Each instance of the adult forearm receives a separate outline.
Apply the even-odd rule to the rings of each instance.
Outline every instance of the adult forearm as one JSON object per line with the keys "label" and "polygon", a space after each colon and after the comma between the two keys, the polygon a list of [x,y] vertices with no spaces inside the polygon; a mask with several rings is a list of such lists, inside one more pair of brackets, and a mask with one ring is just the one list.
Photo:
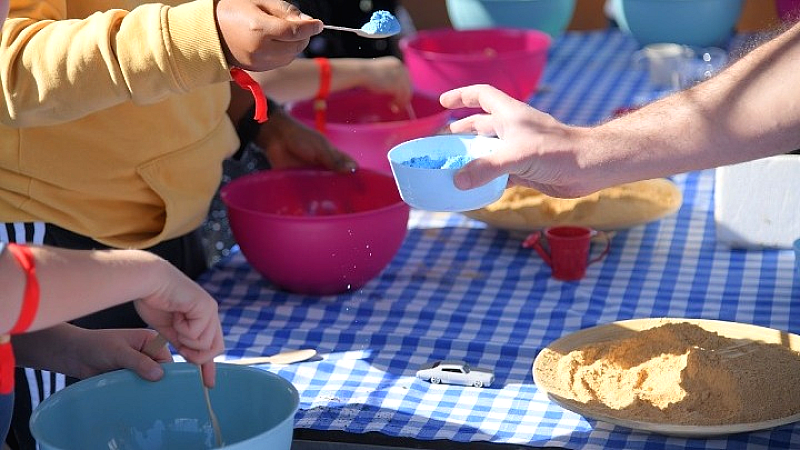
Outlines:
{"label": "adult forearm", "polygon": [[764,44],[746,55],[717,76],[692,88],[656,102],[630,114],[602,125],[587,133],[585,145],[599,150],[587,153],[593,158],[585,164],[603,168],[610,181],[621,182],[719,166],[783,153],[800,148],[800,97],[795,88],[800,82],[800,28],[796,26],[775,39]]}

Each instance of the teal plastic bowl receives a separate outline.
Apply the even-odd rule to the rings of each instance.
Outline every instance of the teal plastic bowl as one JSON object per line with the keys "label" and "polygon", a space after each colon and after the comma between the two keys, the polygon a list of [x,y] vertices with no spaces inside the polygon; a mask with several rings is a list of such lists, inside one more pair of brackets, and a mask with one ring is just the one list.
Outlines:
{"label": "teal plastic bowl", "polygon": [[535,29],[545,32],[552,36],[558,36],[564,32],[572,18],[575,7],[575,0],[447,0],[446,4],[449,18],[454,28],[459,29],[500,28],[512,28]]}
{"label": "teal plastic bowl", "polygon": [[389,151],[388,156],[391,168],[402,199],[411,206],[422,210],[460,212],[478,209],[494,202],[500,198],[507,185],[508,175],[501,176],[480,187],[468,190],[460,190],[454,185],[453,178],[455,174],[467,161],[487,155],[492,152],[499,139],[481,136],[462,134],[450,134],[419,138],[399,144]]}
{"label": "teal plastic bowl", "polygon": [[621,29],[631,34],[642,46],[654,43],[675,43],[692,46],[707,47],[711,46],[724,47],[735,32],[735,27],[741,15],[744,0],[612,0],[612,10]]}
{"label": "teal plastic bowl", "polygon": [[[76,450],[99,449],[130,450],[176,450],[217,448],[205,401],[197,367],[187,363],[169,363],[164,365],[165,377],[157,382],[148,382],[129,370],[114,371],[78,382],[52,395],[37,407],[30,419],[31,430],[41,450]],[[290,382],[275,374],[255,368],[221,363],[217,365],[217,382],[215,388],[210,390],[211,403],[218,418],[225,449],[247,450],[257,449],[290,450],[295,416],[299,403],[299,394]]]}

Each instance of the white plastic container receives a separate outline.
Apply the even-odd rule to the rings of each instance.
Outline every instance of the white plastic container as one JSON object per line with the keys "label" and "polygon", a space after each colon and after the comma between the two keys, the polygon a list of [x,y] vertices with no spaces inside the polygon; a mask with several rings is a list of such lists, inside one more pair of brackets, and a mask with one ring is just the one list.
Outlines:
{"label": "white plastic container", "polygon": [[792,248],[793,243],[800,235],[800,155],[793,154],[776,156],[718,168],[716,170],[714,206],[714,214],[717,241],[733,248]]}
{"label": "white plastic container", "polygon": [[402,199],[414,208],[432,211],[462,212],[481,208],[498,200],[507,186],[508,174],[503,175],[482,186],[468,190],[460,190],[454,185],[453,178],[459,168],[435,168],[415,167],[411,162],[414,158],[427,157],[433,160],[464,157],[472,159],[488,155],[499,142],[498,138],[461,134],[444,134],[410,140],[397,145],[388,152],[388,159]]}

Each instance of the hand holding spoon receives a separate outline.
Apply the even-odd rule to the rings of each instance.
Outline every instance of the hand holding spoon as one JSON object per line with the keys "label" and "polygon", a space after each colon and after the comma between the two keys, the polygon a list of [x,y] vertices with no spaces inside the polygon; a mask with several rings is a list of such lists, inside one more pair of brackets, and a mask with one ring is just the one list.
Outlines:
{"label": "hand holding spoon", "polygon": [[398,32],[390,33],[367,32],[362,29],[344,27],[329,25],[324,25],[325,30],[326,29],[350,32],[354,33],[361,37],[375,39],[381,39],[389,37],[398,34]]}

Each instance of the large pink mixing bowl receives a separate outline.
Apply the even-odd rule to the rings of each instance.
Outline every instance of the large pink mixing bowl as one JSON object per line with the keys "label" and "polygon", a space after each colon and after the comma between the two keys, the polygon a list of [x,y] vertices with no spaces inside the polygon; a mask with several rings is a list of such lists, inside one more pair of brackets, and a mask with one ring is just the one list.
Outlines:
{"label": "large pink mixing bowl", "polygon": [[537,30],[498,28],[459,30],[449,29],[423,30],[415,35],[401,39],[400,46],[415,89],[437,96],[447,90],[473,84],[490,84],[521,101],[527,101],[535,91],[546,65],[551,39],[547,33]]}
{"label": "large pink mixing bowl", "polygon": [[335,294],[359,288],[378,275],[394,257],[405,238],[410,208],[402,201],[392,176],[363,168],[353,173],[338,173],[313,169],[298,170],[267,170],[237,178],[222,188],[221,197],[226,206],[233,235],[250,265],[278,287],[293,292],[307,294]]}
{"label": "large pink mixing bowl", "polygon": [[785,22],[791,22],[797,19],[800,14],[800,0],[775,0],[776,6],[777,14],[780,19]]}
{"label": "large pink mixing bowl", "polygon": [[[328,99],[325,114],[326,123],[324,133],[336,147],[352,156],[362,167],[391,174],[387,156],[388,151],[397,144],[413,139],[435,134],[447,124],[450,116],[449,111],[440,105],[437,97],[419,93],[414,93],[410,105],[397,105],[391,96],[362,89],[353,89],[332,94]],[[292,116],[311,127],[315,127],[314,102],[309,100],[296,103],[288,109]]]}

